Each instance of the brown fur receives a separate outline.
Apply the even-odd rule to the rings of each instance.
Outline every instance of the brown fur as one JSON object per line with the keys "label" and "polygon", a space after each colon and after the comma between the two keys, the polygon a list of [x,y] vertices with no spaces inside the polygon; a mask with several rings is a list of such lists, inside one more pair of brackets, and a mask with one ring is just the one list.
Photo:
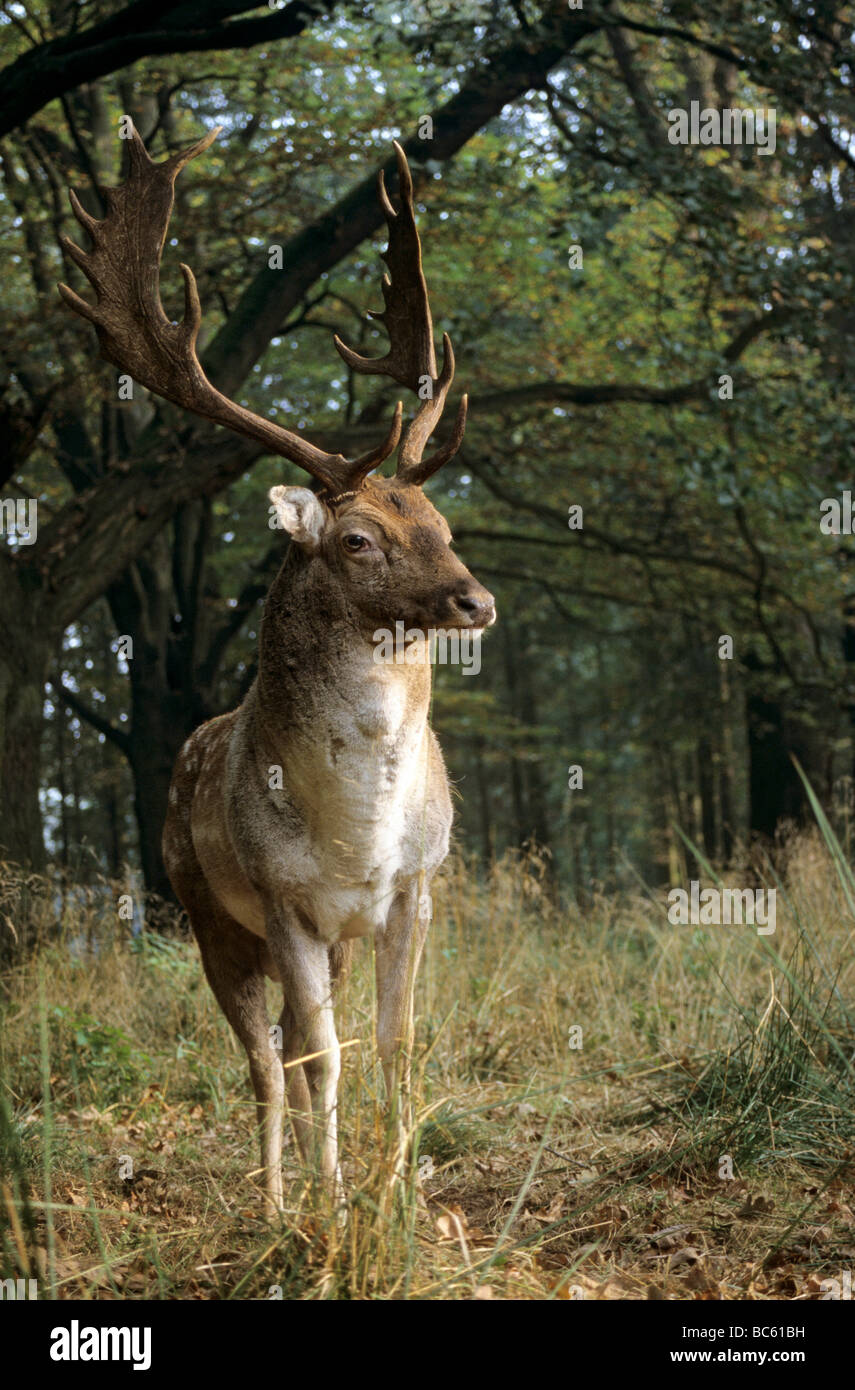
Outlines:
{"label": "brown fur", "polygon": [[[176,764],[163,843],[168,872],[199,941],[205,971],[222,1009],[247,1051],[258,1107],[267,1200],[271,1211],[282,1203],[280,1152],[285,1066],[298,1141],[307,1158],[317,1149],[322,1176],[336,1183],[335,1096],[340,1063],[331,1005],[332,985],[349,963],[354,935],[373,934],[377,966],[378,1041],[391,1096],[407,1084],[414,979],[429,920],[429,881],[447,852],[452,813],[448,781],[437,741],[427,724],[432,672],[427,662],[384,669],[373,662],[373,634],[378,627],[483,627],[494,620],[493,600],[450,550],[448,525],[418,488],[378,477],[347,502],[326,507],[305,488],[274,489],[270,496],[293,540],[266,604],[260,639],[259,675],[240,709],[202,725],[187,741]],[[282,1061],[270,1047],[264,1000],[264,973],[283,983]],[[355,554],[348,546],[359,535],[368,548]],[[271,788],[271,769],[279,768],[282,785]]]}

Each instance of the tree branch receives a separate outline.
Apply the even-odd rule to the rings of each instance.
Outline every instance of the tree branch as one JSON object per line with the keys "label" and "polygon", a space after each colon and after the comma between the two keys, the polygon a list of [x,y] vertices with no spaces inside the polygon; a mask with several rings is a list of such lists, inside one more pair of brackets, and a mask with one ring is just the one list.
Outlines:
{"label": "tree branch", "polygon": [[[573,383],[556,380],[535,383],[480,395],[470,392],[473,411],[497,411],[503,408],[549,400],[587,406],[627,401],[669,405],[706,397],[711,389],[713,370],[708,374],[688,382],[666,387],[654,387],[639,383]],[[721,361],[730,365],[738,361],[749,345],[763,333],[782,325],[793,313],[793,306],[779,305],[757,318],[748,321],[722,350]]]}
{"label": "tree branch", "polygon": [[270,545],[264,557],[253,567],[254,573],[241,590],[234,606],[228,609],[227,613],[210,638],[206,655],[199,668],[199,684],[206,690],[212,688],[228,646],[260,599],[264,598],[283,560],[284,548],[280,537]]}
{"label": "tree branch", "polygon": [[[146,546],[184,501],[219,492],[261,451],[225,434],[197,436],[195,427],[176,428],[174,413],[165,409],[137,442],[125,477],[113,472],[67,504],[20,563],[41,576],[44,619],[63,628],[99,595]],[[383,212],[376,194],[376,171],[285,246],[286,273],[260,269],[205,355],[204,367],[219,388],[233,395],[270,342],[316,280],[382,225]],[[448,160],[509,103],[542,84],[550,70],[595,26],[583,16],[562,9],[551,16],[549,23],[513,40],[490,58],[481,60],[463,81],[457,93],[435,111],[431,158]],[[419,175],[425,144],[414,135],[404,142]]]}
{"label": "tree branch", "polygon": [[127,758],[129,754],[130,741],[127,734],[113,725],[110,721],[100,715],[83,701],[78,695],[64,684],[60,677],[52,677],[48,683],[55,693],[75,714],[117,746]]}
{"label": "tree branch", "polygon": [[219,50],[244,49],[298,36],[317,19],[330,15],[336,0],[294,0],[261,18],[236,20],[232,17],[263,6],[256,0],[192,0],[176,3],[136,0],[109,19],[33,46],[0,71],[0,136],[23,124],[45,105],[85,83],[92,82],[148,56]]}

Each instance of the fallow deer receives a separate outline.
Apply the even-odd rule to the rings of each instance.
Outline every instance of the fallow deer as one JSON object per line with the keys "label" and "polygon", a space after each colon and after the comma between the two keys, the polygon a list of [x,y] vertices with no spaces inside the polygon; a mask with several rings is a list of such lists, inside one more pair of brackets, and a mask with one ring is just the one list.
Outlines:
{"label": "fallow deer", "polygon": [[[374,661],[373,633],[380,627],[482,629],[495,620],[494,601],[450,549],[450,530],[421,487],[459,448],[467,415],[464,395],[449,441],[424,458],[452,382],[455,358],[447,335],[439,374],[407,160],[396,144],[400,210],[393,209],[380,174],[379,193],[389,230],[382,320],[391,344],[385,357],[370,361],[335,339],[337,350],[355,373],[383,374],[420,395],[421,404],[402,434],[400,401],[385,442],[354,462],[326,452],[226,398],[207,380],[194,350],[202,315],[194,275],[184,265],[184,321],[172,324],[161,307],[158,272],[179,171],[215,139],[215,130],[192,147],[156,165],[134,131],[126,184],[105,192],[107,217],[95,221],[70,193],[73,211],[93,242],[87,253],[66,238],[65,249],[97,291],[94,306],[62,284],[65,303],[95,326],[102,356],[159,396],[261,443],[311,474],[322,487],[276,486],[269,492],[273,510],[292,540],[264,606],[257,679],[239,708],[202,725],[187,740],[175,766],[162,845],[168,873],[199,943],[205,973],[225,1015],[247,1052],[257,1104],[267,1210],[282,1208],[281,1144],[286,1091],[300,1149],[306,1161],[314,1157],[326,1186],[341,1194],[335,1121],[340,1061],[331,989],[356,936],[374,936],[378,1046],[392,1108],[408,1087],[415,975],[430,920],[430,880],[447,854],[453,809],[442,754],[428,720],[431,686],[430,659],[386,665]],[[281,1054],[272,1048],[265,999],[265,975],[282,983]],[[399,444],[395,477],[368,476]]]}

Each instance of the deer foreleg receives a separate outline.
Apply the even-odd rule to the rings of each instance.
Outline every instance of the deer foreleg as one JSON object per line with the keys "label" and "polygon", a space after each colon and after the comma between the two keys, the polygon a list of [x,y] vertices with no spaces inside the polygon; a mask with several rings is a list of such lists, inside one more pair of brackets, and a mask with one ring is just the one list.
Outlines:
{"label": "deer foreleg", "polygon": [[413,1001],[415,980],[429,923],[429,898],[422,882],[416,881],[395,898],[384,929],[375,939],[375,964],[377,995],[377,1043],[385,1080],[391,1118],[395,1124],[398,1144],[396,1171],[400,1171],[403,1166],[412,1123],[410,1084],[411,1056],[413,1041]]}
{"label": "deer foreleg", "polygon": [[[327,946],[307,933],[293,913],[281,909],[267,923],[267,941],[281,978],[286,1004],[282,1017],[291,1023],[290,1031],[283,1037],[283,1061],[287,1075],[302,1070],[311,1103],[311,1120],[307,1121],[301,1112],[294,1115],[300,1146],[322,1177],[339,1195],[341,1186],[338,1167],[336,1117],[337,1089],[340,1071],[340,1051],[335,1029]],[[305,1086],[294,1076],[289,1087],[292,1100],[306,1095]]]}

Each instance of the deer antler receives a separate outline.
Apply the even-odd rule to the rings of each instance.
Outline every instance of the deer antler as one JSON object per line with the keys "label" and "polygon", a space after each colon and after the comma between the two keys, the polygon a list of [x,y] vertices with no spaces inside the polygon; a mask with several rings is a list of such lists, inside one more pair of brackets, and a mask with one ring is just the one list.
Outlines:
{"label": "deer antler", "polygon": [[285,457],[317,478],[333,496],[359,487],[366,476],[393,451],[401,432],[401,407],[399,402],[390,431],[382,445],[354,461],[323,451],[293,433],[229,400],[208,381],[196,355],[196,341],[201,321],[200,303],[194,273],[182,263],[186,304],[182,323],[170,323],[162,307],[159,288],[160,261],[174,201],[174,186],[177,175],[188,162],[207,149],[219,133],[220,126],[187,149],[159,164],[152,162],[136,129],[129,147],[129,177],[122,187],[102,190],[108,213],[102,222],[86,213],[73,191],[68,191],[74,215],[90,236],[94,249],[87,254],[65,236],[62,245],[94,286],[98,302],[92,306],[63,283],[58,288],[67,305],[95,326],[102,357],[166,400],[260,442],[269,452]]}
{"label": "deer antler", "polygon": [[422,268],[420,240],[415,222],[412,179],[404,150],[395,142],[402,209],[396,213],[388,196],[382,171],[379,176],[379,194],[389,230],[389,243],[383,258],[390,269],[381,282],[386,309],[369,315],[384,323],[390,340],[390,350],[382,359],[366,359],[335,337],[334,342],[345,362],[357,373],[387,375],[421,396],[427,380],[431,390],[402,436],[398,454],[397,475],[407,482],[420,485],[457,452],[464,434],[467,406],[466,394],[462,397],[451,439],[424,461],[421,455],[441,416],[454,375],[455,363],[450,337],[443,335],[443,369],[437,377],[432,321],[427,288]]}

